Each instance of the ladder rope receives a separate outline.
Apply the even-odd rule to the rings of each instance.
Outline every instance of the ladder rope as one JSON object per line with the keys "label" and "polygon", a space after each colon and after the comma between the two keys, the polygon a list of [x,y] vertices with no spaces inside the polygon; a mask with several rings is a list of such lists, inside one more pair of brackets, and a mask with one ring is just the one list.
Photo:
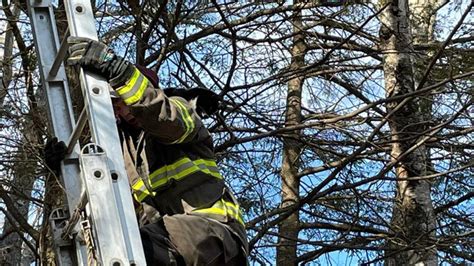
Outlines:
{"label": "ladder rope", "polygon": [[87,249],[87,265],[99,265],[96,251],[93,238],[91,227],[89,222],[90,221],[86,219],[81,223],[82,227],[82,231],[84,239]]}

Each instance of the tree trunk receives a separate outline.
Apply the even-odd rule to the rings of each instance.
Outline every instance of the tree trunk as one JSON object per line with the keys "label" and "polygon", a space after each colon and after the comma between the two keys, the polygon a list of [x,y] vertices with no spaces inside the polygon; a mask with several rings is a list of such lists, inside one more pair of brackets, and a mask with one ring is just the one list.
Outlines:
{"label": "tree trunk", "polygon": [[[430,183],[425,180],[419,180],[415,178],[426,174],[428,161],[425,147],[422,145],[408,154],[405,153],[422,137],[423,127],[420,127],[421,117],[419,106],[416,101],[412,100],[396,111],[389,121],[392,142],[391,157],[392,161],[396,161],[395,171],[396,177],[403,180],[397,181],[397,190],[392,214],[391,229],[394,236],[387,244],[386,258],[385,265],[437,265],[436,251],[432,246],[434,242],[434,216],[432,203],[430,195]],[[411,59],[412,47],[412,38],[410,30],[408,0],[391,1],[386,0],[382,3],[392,3],[382,12],[381,19],[382,25],[380,34],[384,56],[384,79],[387,96],[400,96],[414,91],[414,77],[413,64]],[[399,102],[387,103],[387,111],[392,112],[397,106]]]}
{"label": "tree trunk", "polygon": [[[290,138],[285,138],[283,143],[282,167],[281,171],[282,193],[281,191],[282,202],[281,207],[291,206],[299,201],[299,189],[300,181],[297,174],[300,164],[301,145],[297,140],[299,135],[299,131],[290,133]],[[299,230],[299,214],[296,212],[292,214],[279,225],[279,240],[277,250],[277,265],[295,265],[297,253],[297,241]],[[300,76],[295,76],[288,83],[287,105],[286,118],[286,126],[298,125],[301,121],[301,97],[304,78]],[[291,61],[290,70],[296,70],[304,66],[304,57],[306,50],[302,28],[301,11],[295,11],[292,22],[295,35],[293,39],[293,46],[291,50]]]}
{"label": "tree trunk", "polygon": [[[10,194],[5,196],[10,197],[14,204],[6,208],[7,213],[13,211],[19,213],[26,221],[28,218],[29,201],[27,198],[31,195],[31,191],[34,180],[34,167],[28,162],[31,158],[23,158],[27,153],[23,151],[17,151],[18,157],[16,162],[12,170],[12,178],[8,183]],[[2,230],[2,234],[6,234],[13,231],[13,232],[0,241],[0,247],[7,252],[7,257],[3,258],[2,265],[20,265],[22,261],[22,249],[28,247],[23,247],[23,240],[21,237],[23,233],[19,225],[14,222],[5,219]],[[7,21],[6,26],[6,33],[3,40],[4,45],[3,54],[3,58],[0,58],[2,63],[0,89],[0,109],[3,109],[5,97],[12,77],[12,59],[14,43],[14,36],[11,25]],[[3,7],[9,9],[13,17],[8,19],[13,23],[18,19],[21,10],[13,3],[8,6],[5,2]],[[25,197],[19,196],[21,193]],[[15,210],[10,209],[15,207]]]}
{"label": "tree trunk", "polygon": [[[3,49],[0,49],[4,54],[0,54],[0,110],[2,110],[4,105],[4,99],[7,93],[7,90],[12,78],[12,65],[11,63],[13,51],[14,37],[12,30],[9,30],[10,26],[8,23],[5,23],[5,30],[1,29],[0,31],[6,33],[2,36],[0,36],[0,43],[3,44]],[[19,10],[15,10],[12,14],[19,15]],[[3,6],[4,9],[9,7]]]}
{"label": "tree trunk", "polygon": [[[409,0],[409,7],[410,13],[409,15],[412,32],[413,43],[416,45],[421,45],[433,42],[434,40],[434,27],[436,19],[436,13],[439,8],[447,2],[447,0]],[[434,53],[430,48],[425,51],[420,51],[412,56],[414,67],[414,76],[415,88],[419,84],[425,69]],[[419,108],[424,121],[429,122],[432,118],[431,114],[432,110],[433,98],[431,94],[423,96],[420,100]],[[429,82],[433,79],[428,79],[424,86],[432,85],[435,82]]]}

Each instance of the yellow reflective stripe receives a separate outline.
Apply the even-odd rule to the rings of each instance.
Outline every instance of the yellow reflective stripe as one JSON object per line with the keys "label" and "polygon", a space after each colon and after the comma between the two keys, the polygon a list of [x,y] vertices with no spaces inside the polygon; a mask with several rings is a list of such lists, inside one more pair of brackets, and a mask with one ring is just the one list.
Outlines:
{"label": "yellow reflective stripe", "polygon": [[137,191],[134,191],[134,195],[135,199],[139,202],[142,202],[148,195],[149,194],[143,193],[141,193]]}
{"label": "yellow reflective stripe", "polygon": [[[222,179],[222,177],[217,169],[217,165],[215,161],[213,160],[200,159],[192,161],[192,160],[186,157],[181,159],[170,165],[166,165],[156,170],[150,174],[149,179],[151,182],[151,187],[154,189],[159,187],[167,183],[172,179],[179,180],[195,172],[201,171],[202,172],[213,176],[219,179]],[[178,167],[187,166],[187,167],[177,172]],[[210,169],[206,167],[213,167],[217,170]]]}
{"label": "yellow reflective stripe", "polygon": [[227,202],[221,199],[221,200],[217,201],[214,205],[209,208],[193,210],[193,212],[207,214],[212,214],[226,216],[230,217],[236,220],[243,225],[245,225],[238,205],[235,205],[230,202]]}
{"label": "yellow reflective stripe", "polygon": [[139,202],[142,202],[146,197],[146,195],[142,197],[140,197],[136,194],[138,193],[133,193],[134,198]]}
{"label": "yellow reflective stripe", "polygon": [[[213,167],[217,168],[217,165],[215,161],[211,160],[198,160],[196,161],[201,161],[207,166]],[[209,169],[204,169],[209,171],[208,175],[209,174],[219,179],[222,179],[222,177],[219,171],[215,172],[216,171],[212,171]]]}
{"label": "yellow reflective stripe", "polygon": [[125,85],[120,88],[116,90],[119,95],[123,95],[129,92],[134,86],[141,73],[136,67],[132,76],[129,81]]}
{"label": "yellow reflective stripe", "polygon": [[149,82],[147,78],[144,78],[141,84],[140,83],[140,87],[136,93],[130,97],[126,99],[124,99],[125,104],[130,105],[139,101],[142,97],[146,88],[147,88]]}
{"label": "yellow reflective stripe", "polygon": [[189,135],[191,131],[190,130],[192,125],[190,125],[188,120],[186,118],[186,108],[183,109],[183,107],[179,102],[178,100],[173,99],[169,99],[177,108],[177,109],[181,115],[185,124],[186,130],[185,128],[185,132],[180,138],[173,142],[171,143],[174,144],[179,143],[183,141]]}
{"label": "yellow reflective stripe", "polygon": [[185,157],[181,159],[170,165],[166,165],[158,169],[151,174],[150,175],[150,180],[151,180],[156,176],[162,173],[166,172],[170,170],[173,170],[182,165],[188,162],[192,162],[191,161],[189,158]]}
{"label": "yellow reflective stripe", "polygon": [[201,169],[198,165],[203,165],[207,166],[216,167],[217,169],[217,163],[216,165],[215,161],[209,160],[200,159],[193,161],[194,165],[193,168],[197,168],[197,170],[213,176],[219,178],[221,178],[221,176],[219,172],[216,172],[212,171],[208,168]]}
{"label": "yellow reflective stripe", "polygon": [[140,202],[150,195],[154,195],[154,193],[150,193],[147,188],[145,184],[142,179],[139,179],[136,183],[132,185],[132,190],[133,188],[135,198]]}
{"label": "yellow reflective stripe", "polygon": [[186,127],[186,131],[185,132],[179,139],[171,143],[174,144],[183,142],[190,134],[191,134],[195,127],[194,122],[186,107],[178,100],[174,99],[170,99],[170,101],[176,105],[181,114]]}
{"label": "yellow reflective stripe", "polygon": [[[215,172],[210,170],[206,168],[202,169],[196,165],[193,165],[189,167],[176,174],[167,176],[165,178],[161,178],[155,181],[153,180],[158,174],[153,173],[153,177],[151,176],[150,175],[150,180],[152,180],[152,185],[151,183],[152,188],[156,188],[161,186],[169,182],[170,179],[180,180],[189,175],[195,172],[196,172],[200,171],[213,176],[219,179],[221,179],[222,178],[219,172]],[[172,170],[169,166],[165,166],[165,167],[158,169],[157,171],[164,173]],[[175,168],[179,166],[174,167]]]}
{"label": "yellow reflective stripe", "polygon": [[132,185],[132,187],[134,190],[141,191],[141,188],[144,187],[146,188],[143,181],[140,179]]}
{"label": "yellow reflective stripe", "polygon": [[229,207],[233,208],[237,210],[239,210],[239,206],[234,204],[230,202],[224,201],[225,205]]}
{"label": "yellow reflective stripe", "polygon": [[228,209],[231,213],[230,215],[235,219],[239,221],[240,223],[244,225],[244,223],[240,209],[239,205],[234,205],[234,204],[230,202],[224,201],[225,205],[230,209]]}
{"label": "yellow reflective stripe", "polygon": [[210,208],[203,209],[193,210],[193,212],[200,213],[219,214],[217,215],[227,216],[227,214],[226,210],[220,208],[212,207]]}

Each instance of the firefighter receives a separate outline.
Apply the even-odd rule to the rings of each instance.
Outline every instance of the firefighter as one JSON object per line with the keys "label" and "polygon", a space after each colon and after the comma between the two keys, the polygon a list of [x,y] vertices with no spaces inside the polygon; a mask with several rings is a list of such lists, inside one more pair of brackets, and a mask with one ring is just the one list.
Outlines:
{"label": "firefighter", "polygon": [[[243,218],[237,201],[225,183],[216,164],[211,135],[202,122],[202,118],[210,115],[218,109],[219,97],[207,89],[159,89],[156,74],[137,66],[116,55],[113,50],[101,42],[79,37],[68,37],[70,46],[68,64],[80,66],[107,79],[117,98],[112,99],[119,129],[126,168],[137,209],[146,213],[140,229],[147,265],[246,265],[248,248]],[[64,143],[53,142],[47,145],[46,162],[54,167],[58,167],[57,161],[64,155],[60,151]]]}

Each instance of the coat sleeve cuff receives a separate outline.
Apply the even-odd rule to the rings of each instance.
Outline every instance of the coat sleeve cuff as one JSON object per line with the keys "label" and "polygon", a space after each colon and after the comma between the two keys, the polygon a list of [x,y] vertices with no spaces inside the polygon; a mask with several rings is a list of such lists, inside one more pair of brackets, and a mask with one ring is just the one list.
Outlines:
{"label": "coat sleeve cuff", "polygon": [[114,89],[127,105],[131,105],[139,102],[142,98],[149,84],[149,80],[136,68],[132,66],[131,70],[131,74],[127,74],[128,78],[125,82],[121,82],[122,85],[118,87],[115,87],[111,84]]}

